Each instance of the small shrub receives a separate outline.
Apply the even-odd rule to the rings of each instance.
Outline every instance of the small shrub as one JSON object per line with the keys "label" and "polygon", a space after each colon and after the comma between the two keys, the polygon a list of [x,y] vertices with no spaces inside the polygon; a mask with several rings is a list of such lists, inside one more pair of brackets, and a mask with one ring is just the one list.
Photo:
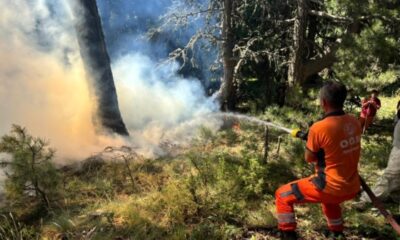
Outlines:
{"label": "small shrub", "polygon": [[265,164],[262,164],[259,159],[254,158],[250,158],[246,160],[245,165],[239,167],[237,174],[243,184],[242,189],[246,197],[251,198],[257,197],[261,197],[265,191],[265,179],[267,175]]}
{"label": "small shrub", "polygon": [[197,209],[196,203],[193,198],[192,194],[184,182],[180,181],[171,181],[163,190],[161,195],[161,199],[159,202],[161,208],[164,215],[165,221],[170,225],[181,225],[191,221],[195,217],[198,210]]}
{"label": "small shrub", "polygon": [[7,199],[15,206],[19,209],[24,209],[31,203],[33,198],[41,206],[49,208],[52,201],[58,194],[58,188],[60,181],[60,177],[52,161],[55,151],[49,147],[47,142],[42,139],[33,137],[27,133],[26,129],[16,125],[13,125],[11,133],[2,137],[0,141],[0,153],[5,153],[11,156],[10,160],[2,160],[1,165],[6,168],[7,174],[7,178],[5,182],[5,191]]}
{"label": "small shrub", "polygon": [[238,140],[238,136],[239,137],[237,133],[230,128],[225,131],[224,132],[225,137],[227,142],[227,145],[231,147],[232,146],[236,144]]}

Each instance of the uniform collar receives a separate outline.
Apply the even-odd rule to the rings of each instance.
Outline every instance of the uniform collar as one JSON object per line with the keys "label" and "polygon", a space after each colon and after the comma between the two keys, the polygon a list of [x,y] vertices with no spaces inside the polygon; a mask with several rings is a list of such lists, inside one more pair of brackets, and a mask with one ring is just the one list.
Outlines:
{"label": "uniform collar", "polygon": [[339,116],[345,115],[345,112],[342,110],[338,110],[340,111],[334,111],[324,115],[323,119],[328,118],[326,117]]}

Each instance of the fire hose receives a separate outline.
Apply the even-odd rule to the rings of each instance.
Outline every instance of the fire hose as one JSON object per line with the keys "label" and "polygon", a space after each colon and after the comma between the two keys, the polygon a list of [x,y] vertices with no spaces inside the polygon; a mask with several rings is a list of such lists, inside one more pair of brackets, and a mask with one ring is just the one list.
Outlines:
{"label": "fire hose", "polygon": [[385,208],[383,204],[375,195],[370,188],[366,183],[364,179],[360,176],[360,182],[362,187],[367,194],[371,200],[373,204],[385,218],[387,221],[398,234],[400,235],[400,227],[399,225],[393,217],[391,213],[388,212]]}
{"label": "fire hose", "polygon": [[[390,212],[389,212],[385,209],[384,205],[381,200],[377,198],[373,192],[362,177],[360,176],[359,175],[362,189],[365,191],[371,200],[372,204],[376,207],[386,220],[392,227],[399,236],[400,234],[400,227],[399,225]],[[308,136],[308,133],[304,132],[299,129],[295,129],[290,132],[291,136],[304,140],[307,140]]]}

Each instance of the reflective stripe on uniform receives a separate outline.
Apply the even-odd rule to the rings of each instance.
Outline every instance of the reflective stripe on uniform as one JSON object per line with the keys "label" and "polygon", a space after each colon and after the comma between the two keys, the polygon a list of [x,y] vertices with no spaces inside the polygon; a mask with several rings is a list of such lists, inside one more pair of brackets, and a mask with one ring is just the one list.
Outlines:
{"label": "reflective stripe on uniform", "polygon": [[278,219],[278,223],[296,223],[295,216],[295,214],[293,213],[279,213],[281,214],[277,214]]}
{"label": "reflective stripe on uniform", "polygon": [[290,195],[294,193],[291,191],[288,191],[280,193],[280,197],[283,197],[281,198],[286,197]]}
{"label": "reflective stripe on uniform", "polygon": [[342,218],[335,219],[331,219],[327,218],[328,225],[331,226],[338,226],[343,225],[343,222]]}

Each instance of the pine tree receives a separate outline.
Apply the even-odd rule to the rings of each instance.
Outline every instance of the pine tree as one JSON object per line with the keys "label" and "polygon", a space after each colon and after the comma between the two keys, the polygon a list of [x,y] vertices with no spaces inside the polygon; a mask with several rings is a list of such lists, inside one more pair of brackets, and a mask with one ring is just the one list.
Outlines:
{"label": "pine tree", "polygon": [[51,149],[46,141],[42,139],[33,137],[29,135],[26,129],[17,125],[13,125],[10,134],[3,136],[0,142],[0,153],[5,153],[6,157],[0,160],[1,167],[5,168],[7,178],[5,181],[5,192],[8,202],[12,203],[12,207],[23,208],[33,201],[41,206],[45,206],[46,208],[50,208],[52,202],[59,192],[58,188],[60,181],[60,177],[52,161],[56,150]]}

